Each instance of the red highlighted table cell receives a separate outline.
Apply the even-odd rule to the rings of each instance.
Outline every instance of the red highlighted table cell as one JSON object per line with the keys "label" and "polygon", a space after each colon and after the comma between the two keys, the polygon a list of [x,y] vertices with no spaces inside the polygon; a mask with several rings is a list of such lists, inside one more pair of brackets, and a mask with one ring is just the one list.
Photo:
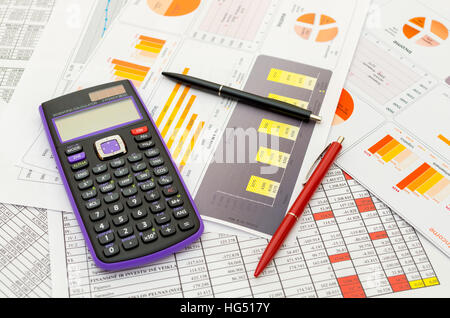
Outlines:
{"label": "red highlighted table cell", "polygon": [[369,233],[369,235],[371,239],[371,240],[375,240],[387,238],[388,236],[386,232],[387,231],[377,231],[379,232],[375,232]]}
{"label": "red highlighted table cell", "polygon": [[363,198],[355,199],[355,202],[357,206],[360,213],[371,211],[375,211],[376,209],[376,208],[371,198],[369,197],[365,197],[367,198]]}
{"label": "red highlighted table cell", "polygon": [[388,277],[389,282],[393,291],[393,292],[397,292],[411,289],[410,285],[405,275],[396,275],[398,276],[394,276]]}
{"label": "red highlighted table cell", "polygon": [[357,275],[353,275],[353,276],[344,277],[340,278],[337,278],[338,282],[339,285],[344,298],[366,298],[363,288],[359,279]]}
{"label": "red highlighted table cell", "polygon": [[326,212],[322,212],[313,214],[313,216],[315,221],[322,220],[335,217],[332,211],[324,211]]}
{"label": "red highlighted table cell", "polygon": [[331,263],[336,263],[344,261],[347,261],[351,259],[349,253],[343,253],[339,254],[331,255],[330,254],[329,259]]}

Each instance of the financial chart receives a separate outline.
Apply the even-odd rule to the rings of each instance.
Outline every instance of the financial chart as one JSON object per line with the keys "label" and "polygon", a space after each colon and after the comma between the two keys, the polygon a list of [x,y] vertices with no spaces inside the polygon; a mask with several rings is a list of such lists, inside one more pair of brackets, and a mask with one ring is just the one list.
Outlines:
{"label": "financial chart", "polygon": [[[449,131],[450,88],[448,81],[448,73],[442,66],[450,52],[450,43],[448,39],[449,20],[437,12],[435,8],[421,1],[404,2],[400,1],[389,1],[380,8],[383,28],[366,29],[362,37],[353,62],[335,120],[334,136],[353,132],[342,155],[338,160],[338,164],[387,203],[406,220],[415,226],[445,253],[449,254],[450,233],[445,225],[450,219],[450,152]],[[350,107],[348,95],[353,99],[353,107]]]}
{"label": "financial chart", "polygon": [[66,213],[61,215],[51,214],[63,227],[58,230],[64,239],[57,244],[63,256],[57,266],[62,272],[57,284],[64,287],[61,296],[76,297],[277,297],[341,297],[364,298],[398,293],[402,297],[414,290],[432,288],[440,285],[440,281],[415,230],[340,169],[334,166],[329,172],[302,217],[293,235],[295,239],[286,241],[275,258],[257,280],[252,276],[259,259],[267,244],[267,239],[210,233],[205,233],[201,239],[174,255],[138,269],[113,272],[105,272],[95,266],[86,248],[82,234],[73,215]]}

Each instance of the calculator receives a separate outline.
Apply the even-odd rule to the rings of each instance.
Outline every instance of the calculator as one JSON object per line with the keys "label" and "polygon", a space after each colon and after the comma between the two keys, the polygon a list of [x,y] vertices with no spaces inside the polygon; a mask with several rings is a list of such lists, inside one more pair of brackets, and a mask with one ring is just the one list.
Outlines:
{"label": "calculator", "polygon": [[106,270],[115,270],[139,266],[171,254],[198,239],[202,234],[204,226],[194,202],[156,126],[131,81],[125,80],[78,91],[43,103],[39,109],[51,148],[73,209],[96,266]]}

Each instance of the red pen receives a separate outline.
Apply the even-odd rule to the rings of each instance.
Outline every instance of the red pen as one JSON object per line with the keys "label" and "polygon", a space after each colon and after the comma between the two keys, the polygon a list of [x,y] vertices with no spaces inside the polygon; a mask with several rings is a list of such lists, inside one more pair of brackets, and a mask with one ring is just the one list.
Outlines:
{"label": "red pen", "polygon": [[261,258],[253,276],[258,277],[277,252],[292,228],[303,212],[306,206],[322,181],[342,148],[342,142],[344,141],[344,137],[339,137],[338,140],[330,144],[322,153],[320,162],[306,183],[303,189],[278,228],[266,248]]}

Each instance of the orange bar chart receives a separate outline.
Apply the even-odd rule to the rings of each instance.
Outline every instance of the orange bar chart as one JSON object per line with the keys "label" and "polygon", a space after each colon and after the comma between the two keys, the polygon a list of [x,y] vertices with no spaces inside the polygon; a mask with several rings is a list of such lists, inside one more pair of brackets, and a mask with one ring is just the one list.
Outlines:
{"label": "orange bar chart", "polygon": [[398,183],[397,186],[399,189],[403,190],[407,189],[412,192],[415,192],[421,195],[425,195],[430,198],[436,201],[436,202],[440,202],[450,196],[450,181],[443,176],[443,175],[426,163],[424,163]]}
{"label": "orange bar chart", "polygon": [[[178,92],[181,87],[181,83],[177,83],[171,93],[166,103],[163,108],[163,109],[157,119],[156,123],[155,123],[158,128],[160,128],[160,126],[166,115],[176,96]],[[189,68],[185,68],[183,72],[184,75],[187,75],[189,71]]]}
{"label": "orange bar chart", "polygon": [[172,146],[181,128],[184,123],[187,116],[193,104],[196,99],[196,95],[192,95],[189,100],[187,105],[184,110],[177,123],[174,130],[171,135],[167,143],[168,148],[171,149]]}
{"label": "orange bar chart", "polygon": [[378,156],[381,160],[387,163],[393,161],[397,168],[401,170],[406,168],[416,161],[418,158],[418,156],[408,149],[406,147],[391,136],[387,135],[379,141],[374,145],[367,150],[373,154]]}
{"label": "orange bar chart", "polygon": [[150,70],[150,67],[140,65],[117,59],[112,59],[111,63],[113,67],[113,72],[115,76],[115,80],[120,80],[127,79],[131,80],[136,87],[139,87],[142,83]]}
{"label": "orange bar chart", "polygon": [[139,40],[138,45],[137,43],[135,47],[137,50],[137,56],[142,59],[145,60],[152,60],[156,59],[161,52],[166,42],[166,41],[142,35],[140,37],[139,35]]}
{"label": "orange bar chart", "polygon": [[179,142],[179,143],[175,149],[173,156],[176,160],[177,159],[181,152],[184,144],[189,135],[190,131],[191,131],[198,116],[197,114],[193,114],[190,119],[188,124]]}
{"label": "orange bar chart", "polygon": [[196,144],[205,125],[205,122],[200,122],[194,134],[184,155],[180,164],[180,170],[182,171],[186,165],[191,155]]}

